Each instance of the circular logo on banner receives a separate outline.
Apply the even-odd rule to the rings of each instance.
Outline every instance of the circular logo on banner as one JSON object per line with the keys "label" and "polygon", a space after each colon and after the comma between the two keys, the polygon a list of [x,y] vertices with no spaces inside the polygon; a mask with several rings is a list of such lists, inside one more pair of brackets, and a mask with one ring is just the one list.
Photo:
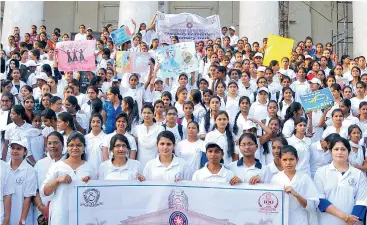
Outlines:
{"label": "circular logo on banner", "polygon": [[188,225],[188,220],[186,216],[186,215],[181,212],[177,211],[176,211],[172,213],[169,219],[169,224],[172,225]]}
{"label": "circular logo on banner", "polygon": [[260,211],[265,212],[276,212],[276,210],[279,204],[278,198],[273,194],[269,192],[265,192],[260,196],[258,200],[258,204],[260,208]]}
{"label": "circular logo on banner", "polygon": [[102,205],[103,204],[99,202],[100,194],[99,190],[93,188],[91,189],[87,189],[87,190],[83,192],[83,196],[85,203],[83,203],[80,205],[87,207],[96,207],[100,205]]}

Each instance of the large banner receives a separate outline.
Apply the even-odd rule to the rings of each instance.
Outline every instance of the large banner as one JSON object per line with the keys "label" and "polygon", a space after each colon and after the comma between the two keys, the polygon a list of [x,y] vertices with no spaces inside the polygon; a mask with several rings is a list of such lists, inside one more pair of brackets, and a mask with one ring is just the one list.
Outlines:
{"label": "large banner", "polygon": [[156,19],[156,29],[160,43],[171,43],[171,36],[178,36],[180,42],[191,41],[204,41],[209,39],[214,40],[219,37],[221,37],[221,32],[220,19],[218,15],[215,15],[204,18],[194,14],[189,13],[173,14],[167,14],[158,12]]}
{"label": "large banner", "polygon": [[111,33],[111,37],[115,45],[119,45],[124,43],[130,40],[131,40],[132,34],[132,33],[128,27],[126,26],[124,26],[112,32]]}
{"label": "large banner", "polygon": [[116,57],[116,65],[118,69],[118,72],[131,73],[140,73],[144,72],[149,71],[149,64],[151,56],[148,52],[134,52],[122,51],[118,51]]}
{"label": "large banner", "polygon": [[195,44],[194,42],[183,42],[163,47],[156,50],[157,59],[160,67],[160,72],[159,76],[166,78],[175,77],[184,72],[188,73],[199,70],[199,62],[196,55]]}
{"label": "large banner", "polygon": [[294,43],[294,39],[285,38],[280,36],[272,35],[268,35],[268,37],[267,46],[265,51],[263,65],[269,66],[271,60],[277,60],[280,64],[281,62],[281,58],[286,57],[290,58],[292,51]]}
{"label": "large banner", "polygon": [[86,40],[84,41],[69,41],[57,42],[56,46],[58,65],[58,69],[61,71],[91,71],[96,69],[94,50],[96,45],[96,40]]}
{"label": "large banner", "polygon": [[329,88],[325,88],[305,95],[300,96],[301,103],[304,108],[305,112],[316,110],[320,109],[327,108],[334,105],[334,98]]}
{"label": "large banner", "polygon": [[261,184],[253,185],[243,184],[232,186],[226,183],[194,182],[168,182],[164,183],[150,182],[110,181],[90,181],[87,185],[82,182],[74,182],[70,187],[69,224],[80,225],[118,224],[123,225],[149,225],[153,224],[170,225],[187,225],[191,224],[210,225],[261,225],[265,224],[288,225],[288,195],[284,193],[283,188],[267,184]]}

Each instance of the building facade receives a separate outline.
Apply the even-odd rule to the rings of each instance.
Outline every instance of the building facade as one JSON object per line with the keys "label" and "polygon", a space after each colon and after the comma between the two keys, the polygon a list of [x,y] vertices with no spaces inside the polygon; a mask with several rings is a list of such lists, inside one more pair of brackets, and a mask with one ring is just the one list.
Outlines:
{"label": "building facade", "polygon": [[361,10],[367,8],[367,2],[346,2],[302,1],[279,2],[239,1],[156,1],[145,2],[123,1],[35,1],[21,2],[8,1],[1,3],[1,30],[2,43],[6,42],[7,36],[11,33],[14,26],[21,27],[21,35],[25,32],[29,32],[32,23],[37,25],[44,24],[50,33],[56,27],[60,28],[62,33],[77,32],[80,23],[99,32],[104,25],[111,23],[116,27],[122,24],[131,24],[131,17],[135,20],[139,26],[140,22],[150,23],[155,11],[175,14],[185,12],[194,13],[204,17],[215,14],[220,16],[222,26],[235,26],[237,30],[237,35],[249,37],[250,42],[257,41],[261,42],[263,37],[270,33],[284,35],[299,41],[303,40],[307,36],[313,37],[315,43],[323,43],[332,42],[339,54],[347,53],[353,56],[357,56],[367,52],[367,45],[363,41],[363,34],[367,34],[366,27],[367,18]]}

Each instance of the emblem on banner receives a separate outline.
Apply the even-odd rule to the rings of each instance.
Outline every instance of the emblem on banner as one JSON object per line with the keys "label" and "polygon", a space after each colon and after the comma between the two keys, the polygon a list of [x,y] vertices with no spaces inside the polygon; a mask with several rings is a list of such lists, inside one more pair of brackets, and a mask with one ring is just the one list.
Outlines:
{"label": "emblem on banner", "polygon": [[176,211],[172,213],[169,219],[169,224],[172,225],[188,225],[188,220],[186,216],[186,215],[181,212],[177,211]]}
{"label": "emblem on banner", "polygon": [[259,207],[261,212],[267,212],[269,213],[276,212],[276,210],[279,204],[278,198],[273,194],[269,192],[265,192],[259,197],[258,202]]}
{"label": "emblem on banner", "polygon": [[189,15],[186,19],[187,24],[186,25],[187,28],[190,29],[193,27],[193,18],[190,16]]}
{"label": "emblem on banner", "polygon": [[87,190],[83,192],[83,195],[85,203],[81,203],[81,206],[90,207],[96,207],[100,205],[104,205],[102,204],[104,203],[98,202],[100,197],[100,191],[96,189],[92,188],[94,189],[87,189]]}

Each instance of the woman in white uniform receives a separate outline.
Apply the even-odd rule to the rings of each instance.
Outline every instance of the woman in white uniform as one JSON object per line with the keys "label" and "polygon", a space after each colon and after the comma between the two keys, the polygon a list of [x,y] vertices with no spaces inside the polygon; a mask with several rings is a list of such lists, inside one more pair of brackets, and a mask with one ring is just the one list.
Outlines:
{"label": "woman in white uniform", "polygon": [[272,162],[265,167],[263,182],[266,183],[270,183],[271,180],[274,175],[283,170],[280,159],[280,152],[281,148],[287,145],[289,145],[288,144],[287,140],[283,137],[276,137],[272,142],[272,148],[273,162]]}
{"label": "woman in white uniform", "polygon": [[319,225],[328,225],[363,224],[359,221],[363,221],[366,211],[367,187],[365,174],[360,170],[352,166],[348,161],[351,150],[351,147],[349,143],[346,139],[340,137],[331,141],[330,145],[330,149],[333,160],[330,164],[319,168],[316,172],[314,179],[314,182],[318,190],[320,199],[319,210]]}
{"label": "woman in white uniform", "polygon": [[280,157],[281,163],[283,170],[279,172],[273,176],[270,183],[279,185],[284,186],[285,193],[289,194],[289,213],[288,224],[297,225],[315,225],[309,222],[308,215],[310,213],[315,213],[317,207],[319,203],[318,194],[317,190],[312,180],[309,175],[296,170],[296,165],[298,161],[298,156],[296,148],[290,145],[287,145],[282,148],[280,152]]}
{"label": "woman in white uniform", "polygon": [[362,132],[359,126],[355,124],[354,124],[350,126],[349,126],[348,130],[349,142],[351,146],[351,151],[348,158],[349,163],[354,167],[361,170],[363,172],[367,172],[366,151],[365,143],[361,141],[362,136]]}
{"label": "woman in white uniform", "polygon": [[175,138],[174,134],[170,131],[163,131],[158,135],[156,144],[159,153],[156,158],[149,161],[144,168],[143,175],[137,176],[140,181],[148,180],[161,181],[170,181],[191,180],[191,175],[192,173],[188,164],[184,159],[175,156],[173,152],[175,144]]}
{"label": "woman in white uniform", "polygon": [[216,114],[220,109],[221,103],[221,99],[217,96],[211,96],[209,102],[209,109],[208,111],[200,122],[200,132],[199,134],[201,139],[204,140],[207,133],[213,130],[214,124],[215,126],[215,122],[214,118]]}
{"label": "woman in white uniform", "polygon": [[180,141],[177,145],[175,152],[177,156],[187,161],[193,173],[204,166],[203,160],[206,161],[205,150],[205,142],[202,140],[198,138],[199,128],[198,122],[192,121],[188,123],[187,128],[187,139]]}
{"label": "woman in white uniform", "polygon": [[15,192],[15,180],[14,175],[13,175],[9,165],[5,161],[1,160],[0,161],[0,178],[1,180],[0,185],[1,183],[0,190],[0,224],[8,225],[10,221],[11,205],[12,201],[11,203],[12,196]]}
{"label": "woman in white uniform", "polygon": [[303,115],[303,110],[302,105],[298,102],[294,102],[287,108],[286,113],[286,114],[284,117],[284,123],[282,131],[282,133],[286,139],[292,136],[295,128],[294,121],[299,118]]}
{"label": "woman in white uniform", "polygon": [[338,108],[339,109],[334,109],[331,115],[332,117],[332,125],[327,127],[324,131],[322,137],[322,139],[326,138],[329,134],[336,133],[338,133],[341,137],[346,138],[348,137],[348,127],[345,127],[341,124],[343,124],[344,116],[342,110]]}
{"label": "woman in white uniform", "polygon": [[135,180],[137,179],[140,163],[133,159],[129,159],[129,151],[131,150],[130,145],[128,139],[124,135],[120,134],[115,134],[110,141],[110,145],[109,149],[113,155],[111,159],[105,161],[100,165],[99,170],[99,180]]}
{"label": "woman in white uniform", "polygon": [[294,146],[297,150],[298,158],[297,167],[297,171],[305,173],[309,175],[310,176],[311,175],[310,170],[310,153],[311,139],[305,136],[306,130],[307,122],[305,118],[301,117],[301,118],[295,120],[295,130],[293,135],[289,138],[287,138],[287,141],[289,145]]}
{"label": "woman in white uniform", "polygon": [[86,143],[86,147],[85,151],[86,155],[86,161],[87,161],[94,166],[93,167],[97,170],[97,174],[100,165],[103,161],[102,152],[103,148],[102,146],[104,139],[106,136],[102,129],[103,125],[103,118],[101,114],[93,114],[91,117],[89,126],[91,130],[90,133],[85,136]]}
{"label": "woman in white uniform", "polygon": [[33,206],[31,203],[32,196],[36,196],[37,182],[35,172],[32,166],[28,164],[27,159],[26,161],[28,143],[26,139],[24,140],[13,140],[10,145],[11,151],[11,159],[9,162],[10,167],[15,179],[15,192],[12,196],[11,206],[10,225],[19,224],[23,225],[28,224],[33,224]]}
{"label": "woman in white uniform", "polygon": [[154,121],[154,108],[150,105],[144,105],[142,109],[143,124],[136,126],[136,134],[138,146],[137,159],[140,163],[141,172],[143,170],[147,162],[155,158],[158,154],[156,142],[158,136],[160,132],[164,130],[163,126],[158,125]]}
{"label": "woman in white uniform", "polygon": [[67,206],[69,205],[69,184],[74,180],[81,180],[86,183],[90,180],[96,178],[96,174],[95,170],[91,164],[85,161],[85,140],[83,135],[78,132],[74,132],[68,137],[67,144],[67,152],[66,159],[57,162],[51,166],[41,187],[40,192],[46,196],[52,196],[49,211],[50,214],[49,219],[49,224],[65,225],[69,225],[69,210]]}
{"label": "woman in white uniform", "polygon": [[[62,154],[64,142],[63,136],[57,131],[52,131],[46,138],[46,142],[47,156],[36,163],[35,167],[34,167],[37,179],[37,186],[39,190],[41,188],[42,184],[45,179],[49,169],[53,164],[60,160],[64,159],[64,155]],[[34,220],[34,224],[37,224],[38,219],[44,220],[45,222],[49,215],[48,206],[51,197],[47,197],[41,193],[37,189],[37,194],[33,200],[34,206]]]}
{"label": "woman in white uniform", "polygon": [[229,119],[229,115],[224,111],[219,111],[215,116],[215,123],[214,130],[209,132],[205,137],[205,141],[206,143],[210,142],[214,142],[218,143],[223,147],[224,153],[224,164],[225,166],[229,164],[234,161],[238,160],[238,155],[234,150],[234,139],[231,131],[230,130]]}

